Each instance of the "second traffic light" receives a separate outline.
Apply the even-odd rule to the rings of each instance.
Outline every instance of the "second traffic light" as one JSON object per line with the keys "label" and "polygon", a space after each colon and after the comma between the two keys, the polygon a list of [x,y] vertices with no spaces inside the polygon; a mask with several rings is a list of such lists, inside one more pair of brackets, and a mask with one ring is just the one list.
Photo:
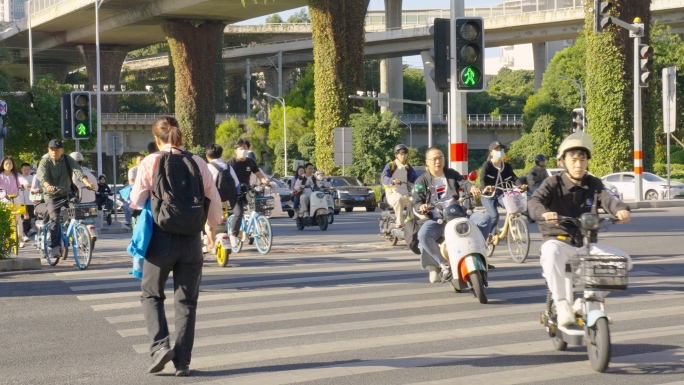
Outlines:
{"label": "second traffic light", "polygon": [[73,92],[70,94],[71,106],[71,116],[72,138],[77,140],[89,138],[91,131],[92,122],[91,115],[91,107],[90,92]]}
{"label": "second traffic light", "polygon": [[652,47],[648,45],[644,44],[640,44],[638,53],[639,71],[639,87],[648,87],[649,84],[653,77],[653,74],[649,71],[653,63],[653,54],[654,52]]}
{"label": "second traffic light", "polygon": [[571,114],[572,122],[572,126],[573,132],[582,131],[584,130],[585,122],[584,124],[585,109],[583,108],[574,108]]}

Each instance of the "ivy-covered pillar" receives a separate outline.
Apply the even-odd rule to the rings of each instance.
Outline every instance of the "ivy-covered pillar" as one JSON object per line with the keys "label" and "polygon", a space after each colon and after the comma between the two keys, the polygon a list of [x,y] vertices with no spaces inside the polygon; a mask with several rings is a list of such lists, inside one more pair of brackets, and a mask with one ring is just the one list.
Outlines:
{"label": "ivy-covered pillar", "polygon": [[203,146],[211,143],[215,140],[216,88],[216,67],[217,51],[221,43],[224,26],[222,22],[208,21],[203,22],[176,20],[163,20],[161,24],[162,29],[166,35],[175,70],[175,116],[179,123],[184,136],[185,144],[187,148],[199,145]]}
{"label": "ivy-covered pillar", "polygon": [[68,74],[68,66],[66,63],[56,62],[34,62],[34,70],[36,77],[44,75],[51,74],[53,79],[60,84],[65,82],[66,78]]}
{"label": "ivy-covered pillar", "polygon": [[[107,95],[103,87],[105,85],[114,85],[118,87],[121,75],[122,65],[129,50],[129,46],[107,45],[100,45],[100,78],[103,85],[100,85],[102,105],[101,113],[114,113],[118,112],[118,97],[115,95]],[[78,45],[78,48],[86,67],[89,83],[94,86],[97,82],[97,69],[96,64],[97,60],[96,51],[96,47],[94,44]],[[96,98],[92,97],[93,105],[97,108],[96,102]]]}
{"label": "ivy-covered pillar", "polygon": [[355,94],[356,90],[363,87],[363,66],[365,37],[364,32],[364,24],[369,0],[309,0],[309,9],[312,23],[314,47],[315,121],[316,149],[316,167],[329,174],[336,168],[333,161],[334,147],[333,139],[334,127],[346,125],[351,111],[351,104],[348,95]]}
{"label": "ivy-covered pillar", "polygon": [[[628,31],[615,25],[611,25],[602,33],[593,33],[593,13],[586,12],[585,29],[587,37],[586,81],[585,79],[587,131],[592,137],[594,144],[594,151],[590,165],[591,172],[597,176],[618,171],[633,170],[634,131],[633,127],[633,80],[634,42]],[[612,0],[614,6],[610,14],[630,24],[638,16],[645,25],[645,35],[642,39],[642,44],[646,44],[648,40],[650,20],[650,0]],[[653,117],[648,110],[642,110],[644,114],[642,135],[644,164],[645,169],[652,169],[654,146],[654,132],[648,123]],[[642,88],[642,106],[648,106],[651,97],[649,88]],[[593,7],[593,1],[585,1],[585,8]]]}

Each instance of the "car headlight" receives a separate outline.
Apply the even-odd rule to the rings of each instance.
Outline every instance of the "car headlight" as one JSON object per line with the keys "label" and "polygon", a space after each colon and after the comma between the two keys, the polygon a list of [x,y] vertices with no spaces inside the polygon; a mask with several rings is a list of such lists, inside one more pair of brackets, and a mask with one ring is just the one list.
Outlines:
{"label": "car headlight", "polygon": [[369,190],[369,194],[370,196],[374,196],[375,192],[374,190]]}
{"label": "car headlight", "polygon": [[465,236],[469,234],[471,230],[471,226],[470,225],[467,221],[462,221],[464,222],[458,223],[455,227],[455,232],[460,236]]}
{"label": "car headlight", "polygon": [[339,191],[339,196],[342,198],[349,198],[350,196],[349,192],[347,191]]}

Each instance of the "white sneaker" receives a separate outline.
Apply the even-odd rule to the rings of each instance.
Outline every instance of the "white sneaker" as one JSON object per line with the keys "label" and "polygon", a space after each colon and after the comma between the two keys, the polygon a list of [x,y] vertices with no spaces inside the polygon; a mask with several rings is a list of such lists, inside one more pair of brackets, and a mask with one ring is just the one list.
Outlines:
{"label": "white sneaker", "polygon": [[575,318],[573,310],[567,301],[568,300],[562,300],[557,302],[556,301],[557,321],[559,326],[568,326],[576,322],[576,318]]}
{"label": "white sneaker", "polygon": [[582,298],[577,298],[574,303],[572,307],[573,312],[576,314],[581,314],[582,308]]}
{"label": "white sneaker", "polygon": [[30,239],[26,236],[24,235],[22,238],[23,242],[28,242]]}
{"label": "white sneaker", "polygon": [[231,234],[230,239],[231,247],[236,248],[239,244],[239,240],[236,236],[232,236]]}
{"label": "white sneaker", "polygon": [[430,283],[434,283],[440,281],[439,269],[437,267],[433,266],[428,266],[429,274],[429,281]]}

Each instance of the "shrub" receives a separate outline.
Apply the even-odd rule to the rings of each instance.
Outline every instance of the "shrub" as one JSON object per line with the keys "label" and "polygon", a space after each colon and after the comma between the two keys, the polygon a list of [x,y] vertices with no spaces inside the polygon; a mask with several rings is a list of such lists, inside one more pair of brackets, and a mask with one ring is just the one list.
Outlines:
{"label": "shrub", "polygon": [[14,217],[11,214],[11,212],[8,207],[4,203],[0,202],[0,238],[6,241],[0,241],[0,259],[9,258],[11,250],[14,245],[15,240],[12,239],[12,221]]}

